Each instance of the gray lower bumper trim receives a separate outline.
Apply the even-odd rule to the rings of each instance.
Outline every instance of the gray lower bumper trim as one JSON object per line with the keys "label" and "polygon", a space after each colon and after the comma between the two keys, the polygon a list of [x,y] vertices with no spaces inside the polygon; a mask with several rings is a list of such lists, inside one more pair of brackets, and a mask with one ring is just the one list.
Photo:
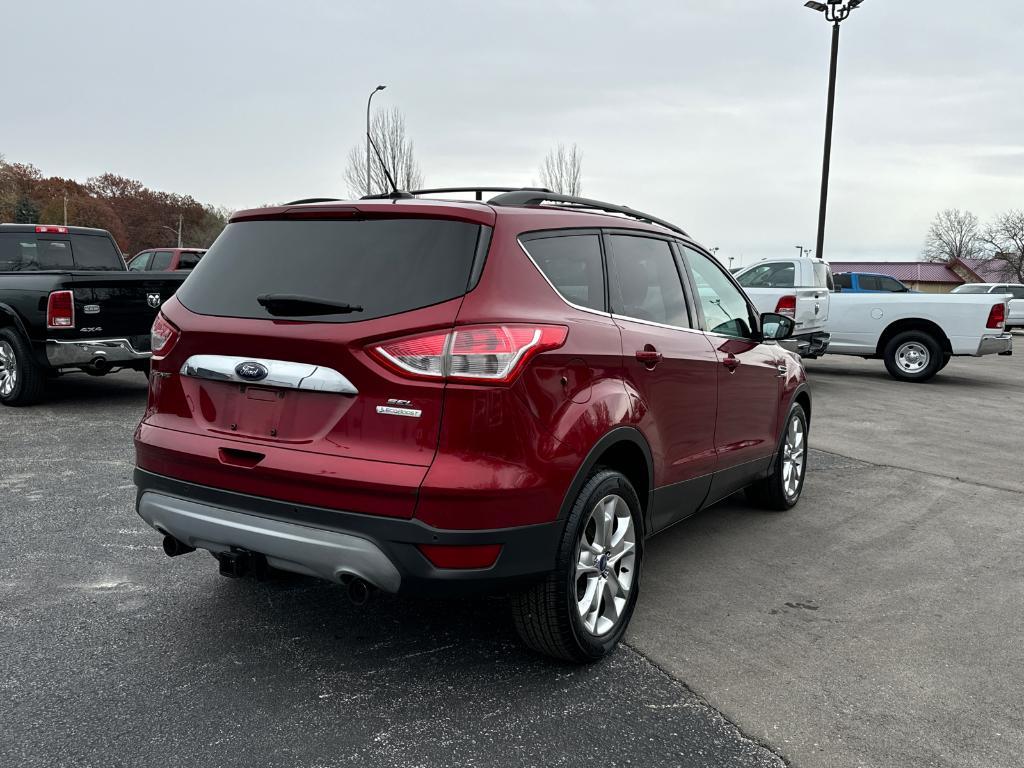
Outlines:
{"label": "gray lower bumper trim", "polygon": [[171,535],[192,547],[205,549],[214,553],[227,551],[234,546],[265,555],[269,564],[280,569],[315,576],[336,582],[346,575],[356,576],[389,593],[397,592],[401,583],[401,576],[391,560],[371,541],[352,535],[318,529],[237,512],[158,493],[147,490],[141,497],[138,506],[138,514],[155,529]]}
{"label": "gray lower bumper trim", "polygon": [[127,338],[113,338],[108,339],[53,340],[49,338],[46,343],[46,353],[48,362],[55,368],[88,365],[100,357],[112,366],[121,363],[150,359],[151,352],[136,350]]}

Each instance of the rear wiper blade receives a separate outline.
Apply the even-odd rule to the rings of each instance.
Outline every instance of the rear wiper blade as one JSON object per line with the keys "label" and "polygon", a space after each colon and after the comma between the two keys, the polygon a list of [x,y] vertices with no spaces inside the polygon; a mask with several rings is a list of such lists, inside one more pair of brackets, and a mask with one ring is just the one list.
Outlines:
{"label": "rear wiper blade", "polygon": [[290,294],[264,294],[257,297],[257,302],[267,310],[271,315],[280,316],[300,316],[342,314],[363,311],[363,306],[337,302],[310,296]]}

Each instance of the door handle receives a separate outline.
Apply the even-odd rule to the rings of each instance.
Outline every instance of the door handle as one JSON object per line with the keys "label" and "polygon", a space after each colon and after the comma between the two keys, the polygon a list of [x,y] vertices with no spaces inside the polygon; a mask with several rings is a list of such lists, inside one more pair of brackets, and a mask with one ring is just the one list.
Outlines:
{"label": "door handle", "polygon": [[652,369],[663,359],[663,355],[659,352],[651,345],[646,345],[644,349],[636,351],[635,355],[636,359],[645,365],[648,369]]}
{"label": "door handle", "polygon": [[734,373],[741,363],[742,362],[730,352],[722,362],[725,367],[731,372],[729,373]]}

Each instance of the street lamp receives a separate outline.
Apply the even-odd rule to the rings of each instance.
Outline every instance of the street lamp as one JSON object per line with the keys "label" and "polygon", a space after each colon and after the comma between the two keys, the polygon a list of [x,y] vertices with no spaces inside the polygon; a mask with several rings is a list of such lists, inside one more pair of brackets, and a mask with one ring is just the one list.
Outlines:
{"label": "street lamp", "polygon": [[828,97],[823,165],[816,252],[819,259],[823,259],[824,237],[833,124],[839,42],[840,24],[849,17],[850,13],[862,4],[864,0],[828,0],[824,2],[806,2],[805,7],[824,14],[825,19],[833,24]]}
{"label": "street lamp", "polygon": [[797,246],[793,246],[798,250],[798,258],[803,257],[804,253],[805,253],[804,248],[802,245],[795,245]]}
{"label": "street lamp", "polygon": [[371,156],[370,123],[370,111],[372,99],[377,92],[385,89],[387,85],[378,85],[370,94],[367,101],[366,120],[366,195],[372,194],[371,185],[371,171],[370,160]]}
{"label": "street lamp", "polygon": [[182,249],[182,231],[183,215],[179,215],[178,227],[176,229],[166,225],[158,225],[161,227],[177,235],[177,247]]}

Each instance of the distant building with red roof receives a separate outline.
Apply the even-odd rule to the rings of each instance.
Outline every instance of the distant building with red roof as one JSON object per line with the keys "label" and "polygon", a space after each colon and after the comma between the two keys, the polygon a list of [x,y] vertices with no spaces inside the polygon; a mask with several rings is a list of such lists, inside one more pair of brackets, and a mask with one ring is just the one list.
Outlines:
{"label": "distant building with red roof", "polygon": [[882,274],[899,280],[913,290],[931,293],[948,293],[958,286],[967,283],[1014,281],[1014,274],[1004,259],[964,259],[950,263],[938,262],[829,262],[833,273],[856,272]]}

